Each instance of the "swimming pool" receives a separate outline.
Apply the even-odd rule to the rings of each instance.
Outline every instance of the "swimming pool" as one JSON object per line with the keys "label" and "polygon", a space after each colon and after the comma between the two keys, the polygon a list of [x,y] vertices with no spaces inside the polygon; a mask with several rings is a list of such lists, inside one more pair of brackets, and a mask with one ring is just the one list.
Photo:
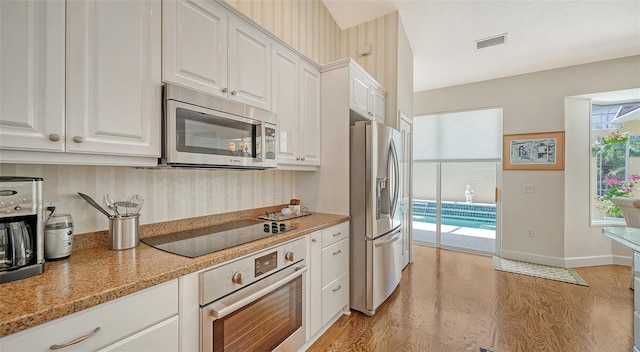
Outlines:
{"label": "swimming pool", "polygon": [[[443,225],[448,225],[492,230],[496,230],[496,209],[495,204],[467,203],[459,202],[445,202],[442,202],[442,213],[441,220]],[[435,223],[436,217],[436,202],[432,200],[424,200],[414,199],[413,204],[413,221],[429,223]]]}

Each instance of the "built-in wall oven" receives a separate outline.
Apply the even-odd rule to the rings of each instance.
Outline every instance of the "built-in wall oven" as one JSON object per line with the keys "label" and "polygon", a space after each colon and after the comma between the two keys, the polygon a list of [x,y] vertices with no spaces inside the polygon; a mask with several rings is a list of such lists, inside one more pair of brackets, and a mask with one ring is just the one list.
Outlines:
{"label": "built-in wall oven", "polygon": [[306,318],[305,300],[306,288],[306,238],[302,238],[264,250],[260,252],[200,273],[201,352],[220,351],[296,351],[305,344],[306,336],[305,322]]}

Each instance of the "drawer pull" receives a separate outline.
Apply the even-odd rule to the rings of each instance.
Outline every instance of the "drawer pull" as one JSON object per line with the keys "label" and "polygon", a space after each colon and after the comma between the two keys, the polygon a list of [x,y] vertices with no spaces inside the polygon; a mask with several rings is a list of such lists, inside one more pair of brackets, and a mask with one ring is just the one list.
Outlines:
{"label": "drawer pull", "polygon": [[337,232],[339,233],[336,233],[332,235],[334,237],[342,235],[341,234],[341,232]]}
{"label": "drawer pull", "polygon": [[101,328],[99,327],[98,327],[90,333],[86,335],[77,338],[73,340],[63,344],[59,345],[55,344],[50,346],[51,351],[52,350],[61,349],[78,343],[87,339],[95,335],[99,332]]}
{"label": "drawer pull", "polygon": [[336,292],[341,289],[341,285],[338,286],[338,287],[332,290],[332,292]]}
{"label": "drawer pull", "polygon": [[337,251],[332,253],[333,255],[337,255],[341,253],[341,250],[339,250]]}

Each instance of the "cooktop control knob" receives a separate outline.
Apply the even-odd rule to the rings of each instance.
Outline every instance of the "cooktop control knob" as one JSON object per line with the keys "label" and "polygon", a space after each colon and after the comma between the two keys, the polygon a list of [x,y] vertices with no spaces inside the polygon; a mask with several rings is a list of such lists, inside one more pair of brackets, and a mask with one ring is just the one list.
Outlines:
{"label": "cooktop control knob", "polygon": [[278,226],[280,226],[280,232],[285,232],[286,230],[286,225],[283,223],[282,223]]}
{"label": "cooktop control knob", "polygon": [[294,253],[290,251],[287,251],[285,254],[285,260],[290,261],[294,261]]}
{"label": "cooktop control knob", "polygon": [[270,225],[268,224],[264,224],[264,232],[265,232],[269,233],[270,231]]}
{"label": "cooktop control knob", "polygon": [[232,282],[236,284],[242,285],[243,284],[242,273],[240,272],[235,272],[232,277]]}

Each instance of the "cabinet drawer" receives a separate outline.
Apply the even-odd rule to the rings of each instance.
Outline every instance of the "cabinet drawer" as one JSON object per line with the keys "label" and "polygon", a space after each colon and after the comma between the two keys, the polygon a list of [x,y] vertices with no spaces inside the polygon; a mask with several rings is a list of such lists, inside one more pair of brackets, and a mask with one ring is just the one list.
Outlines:
{"label": "cabinet drawer", "polygon": [[344,273],[348,271],[349,267],[349,241],[345,239],[322,249],[322,287],[328,284]]}
{"label": "cabinet drawer", "polygon": [[640,311],[640,278],[636,277],[634,277],[634,310],[636,311]]}
{"label": "cabinet drawer", "polygon": [[93,336],[79,343],[66,347],[63,351],[85,351],[94,350],[106,346],[178,314],[178,290],[177,279],[169,282],[124,297],[41,325],[7,337],[0,341],[3,350],[12,351],[50,351],[50,346],[64,344],[77,338],[89,334],[99,326],[101,330]]}
{"label": "cabinet drawer", "polygon": [[322,291],[322,324],[323,326],[342,309],[345,305],[349,304],[349,277],[347,272],[333,282],[326,286]]}
{"label": "cabinet drawer", "polygon": [[638,311],[635,311],[634,314],[634,329],[633,327],[634,333],[634,345],[636,346],[640,346],[640,315]]}
{"label": "cabinet drawer", "polygon": [[142,331],[105,348],[98,352],[116,351],[121,352],[130,352],[149,351],[160,352],[164,351],[169,352],[178,351],[178,315],[161,322]]}
{"label": "cabinet drawer", "polygon": [[349,222],[345,222],[340,224],[339,224],[329,228],[322,230],[322,247],[325,247],[348,237],[349,233]]}

